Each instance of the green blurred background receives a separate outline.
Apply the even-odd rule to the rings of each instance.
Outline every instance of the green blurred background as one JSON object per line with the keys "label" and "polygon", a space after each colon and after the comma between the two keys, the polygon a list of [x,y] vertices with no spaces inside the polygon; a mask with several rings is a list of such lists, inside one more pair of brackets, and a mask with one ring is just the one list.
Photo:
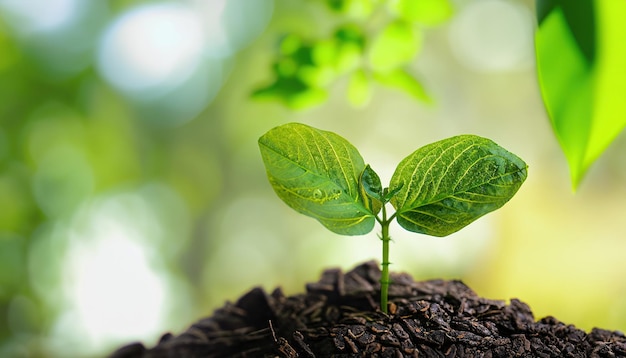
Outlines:
{"label": "green blurred background", "polygon": [[398,162],[420,146],[464,132],[485,136],[520,156],[529,164],[529,178],[509,204],[448,238],[433,238],[406,232],[392,225],[391,269],[408,272],[418,279],[458,277],[483,296],[496,299],[520,298],[530,305],[537,318],[549,315],[582,328],[626,329],[625,235],[623,226],[626,215],[626,138],[621,134],[590,171],[576,194],[572,194],[566,161],[553,134],[541,100],[534,64],[533,34],[536,26],[534,2],[519,0],[433,0],[432,17],[411,19],[411,41],[421,43],[402,59],[378,59],[380,66],[400,67],[414,79],[390,86],[377,84],[353,85],[362,77],[360,59],[322,82],[321,90],[289,80],[290,65],[281,62],[287,38],[302,48],[332,37],[335,29],[349,23],[367,46],[383,24],[394,20],[395,13],[378,0],[323,1],[319,0],[140,1],[0,0],[0,357],[88,357],[105,355],[121,345],[138,339],[152,346],[163,332],[177,332],[257,285],[270,290],[279,285],[290,294],[304,291],[304,283],[316,280],[325,267],[349,268],[368,259],[379,260],[380,244],[375,232],[362,237],[340,237],[329,232],[313,220],[293,212],[275,196],[267,182],[256,139],[273,126],[295,121],[338,133],[353,143],[386,183]]}

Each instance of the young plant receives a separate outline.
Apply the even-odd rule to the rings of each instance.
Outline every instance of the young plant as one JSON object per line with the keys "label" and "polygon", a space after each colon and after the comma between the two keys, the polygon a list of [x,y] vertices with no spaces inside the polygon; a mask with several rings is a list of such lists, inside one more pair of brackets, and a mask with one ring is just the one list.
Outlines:
{"label": "young plant", "polygon": [[[499,208],[512,198],[527,177],[527,165],[521,159],[489,140],[475,135],[459,135],[424,146],[401,161],[392,176],[389,187],[383,188],[379,177],[370,166],[366,164],[356,148],[345,139],[334,133],[317,129],[298,123],[290,123],[271,129],[259,139],[260,149],[270,183],[278,196],[294,210],[316,219],[330,231],[343,235],[362,235],[370,232],[377,221],[381,227],[380,238],[382,242],[381,309],[386,313],[389,282],[389,225],[395,218],[401,227],[409,231],[441,237],[454,233],[487,213]],[[390,215],[385,208],[389,202],[396,211]]]}

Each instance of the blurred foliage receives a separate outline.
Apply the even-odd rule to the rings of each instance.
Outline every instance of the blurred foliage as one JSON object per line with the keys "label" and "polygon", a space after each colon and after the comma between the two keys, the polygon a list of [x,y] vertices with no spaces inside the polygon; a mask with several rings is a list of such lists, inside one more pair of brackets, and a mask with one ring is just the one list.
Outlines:
{"label": "blurred foliage", "polygon": [[[69,356],[80,356],[78,346],[71,349],[52,342],[52,336],[73,299],[66,290],[69,241],[76,231],[75,218],[96,199],[119,192],[139,190],[154,182],[165,184],[172,195],[185,199],[185,214],[194,217],[202,215],[217,194],[222,183],[215,154],[222,143],[206,131],[173,136],[170,128],[153,125],[138,111],[104,83],[91,64],[74,72],[61,74],[53,70],[46,56],[48,51],[70,63],[74,54],[55,52],[54,47],[32,48],[29,41],[45,35],[34,33],[24,37],[10,25],[5,13],[0,12],[0,357],[50,357],[66,351]],[[176,231],[177,239],[166,243],[167,248],[153,255],[153,259],[173,273],[180,273],[182,251],[173,249],[189,242],[183,223],[189,218],[179,219],[178,213],[169,212],[166,217],[170,227],[159,227],[160,232]],[[98,31],[82,34],[91,45],[87,58],[93,56],[95,39],[88,37],[101,31],[111,13],[98,13]],[[140,2],[136,1],[113,1],[113,10],[121,11]],[[166,200],[168,206],[152,211],[178,209]],[[159,198],[154,192],[146,196],[157,202]],[[133,217],[135,226],[141,227],[141,218]],[[82,348],[89,344],[87,338],[83,338]]]}
{"label": "blurred foliage", "polygon": [[279,100],[292,109],[301,109],[316,106],[327,100],[329,88],[342,78],[348,77],[346,98],[354,107],[363,107],[371,100],[374,84],[396,88],[425,103],[432,103],[431,99],[416,76],[408,72],[406,67],[420,52],[425,29],[441,24],[451,16],[453,11],[451,3],[447,0],[427,0],[423,1],[403,0],[386,1],[380,0],[326,0],[322,1],[340,23],[329,36],[312,39],[292,33],[284,36],[279,42],[278,50],[272,67],[273,79],[272,83],[255,91],[252,96],[258,99]]}
{"label": "blurred foliage", "polygon": [[626,36],[626,24],[623,20],[626,15],[626,3],[619,1],[587,0],[579,1],[538,0],[537,5],[539,28],[536,35],[537,70],[543,96],[554,131],[569,163],[573,188],[577,187],[590,166],[626,126],[626,102],[622,99],[626,90],[626,48],[623,43]]}
{"label": "blurred foliage", "polygon": [[[337,239],[314,222],[302,221],[276,200],[264,176],[255,140],[272,126],[297,121],[340,132],[360,146],[384,176],[390,158],[402,157],[417,145],[451,135],[474,132],[494,139],[527,159],[533,175],[506,209],[467,228],[461,235],[443,240],[409,237],[394,233],[393,270],[406,270],[418,278],[462,278],[482,296],[496,298],[518,297],[530,303],[537,316],[550,314],[586,329],[596,326],[623,330],[626,324],[624,269],[623,204],[626,200],[623,139],[605,153],[585,188],[575,198],[563,186],[563,168],[537,91],[534,67],[493,68],[481,72],[470,66],[451,38],[452,8],[480,23],[475,7],[504,1],[370,1],[276,0],[269,32],[253,31],[258,40],[219,66],[208,60],[200,75],[190,74],[197,87],[175,88],[157,100],[182,107],[209,82],[207,73],[219,72],[219,95],[196,116],[172,122],[159,105],[141,107],[108,84],[96,66],[98,45],[107,26],[139,5],[164,2],[150,0],[114,0],[103,2],[78,1],[81,19],[59,33],[16,30],[33,19],[0,13],[0,357],[102,356],[116,345],[137,339],[152,344],[165,331],[176,332],[259,283],[268,289],[280,285],[289,293],[299,292],[327,266],[349,266],[378,255],[380,242],[374,237]],[[616,125],[625,117],[616,100],[623,94],[613,61],[623,63],[623,46],[612,46],[620,40],[607,36],[590,54],[595,61],[591,72],[602,90],[593,93],[594,102],[612,104],[593,108],[611,112]],[[520,19],[530,13],[532,0],[514,0]],[[270,84],[256,94],[270,102],[251,101],[249,89],[266,80]],[[0,1],[0,5],[37,3],[35,18],[49,1]],[[602,39],[618,21],[613,16],[596,29]],[[472,26],[478,35],[467,38],[467,48],[478,48],[482,29]],[[309,111],[289,112],[281,102],[295,109],[326,103]],[[428,74],[428,95],[415,73]],[[596,16],[609,16],[610,5],[594,9]],[[347,100],[330,100],[345,85]],[[425,108],[432,92],[440,106]],[[152,325],[133,331],[131,326],[144,321]],[[556,62],[571,53],[564,51],[554,54]],[[180,2],[176,4],[210,4],[214,1]],[[368,110],[354,112],[352,103]],[[281,38],[275,52],[270,44]],[[396,87],[410,95],[397,96]],[[232,27],[245,28],[233,19]],[[137,311],[149,313],[137,319]],[[274,60],[272,71],[266,64]]]}

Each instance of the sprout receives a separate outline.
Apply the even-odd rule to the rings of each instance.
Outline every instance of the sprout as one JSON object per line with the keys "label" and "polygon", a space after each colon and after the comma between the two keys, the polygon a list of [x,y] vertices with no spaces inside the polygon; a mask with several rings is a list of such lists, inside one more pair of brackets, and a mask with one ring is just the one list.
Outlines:
{"label": "sprout", "polygon": [[[422,147],[401,161],[392,176],[389,187],[383,188],[379,177],[371,167],[365,163],[357,149],[345,139],[335,133],[319,130],[303,124],[291,123],[271,129],[259,139],[260,149],[270,183],[278,196],[289,206],[298,212],[316,219],[330,231],[343,235],[361,235],[369,233],[377,222],[381,227],[380,238],[382,242],[381,310],[386,313],[389,283],[389,225],[395,218],[401,227],[409,231],[440,237],[456,232],[480,217],[503,206],[517,191],[527,177],[527,166],[525,162],[488,139],[473,135],[461,135],[442,140]],[[387,213],[386,204],[391,204],[395,210],[394,214]]]}

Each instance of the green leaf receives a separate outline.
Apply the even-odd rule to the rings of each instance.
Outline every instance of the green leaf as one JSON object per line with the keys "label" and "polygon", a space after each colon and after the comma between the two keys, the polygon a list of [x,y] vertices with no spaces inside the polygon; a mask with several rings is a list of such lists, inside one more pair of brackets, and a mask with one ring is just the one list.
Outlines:
{"label": "green leaf", "polygon": [[383,190],[381,182],[379,177],[376,172],[372,169],[370,165],[367,164],[360,177],[360,183],[367,195],[373,198],[377,199],[382,200]]}
{"label": "green leaf", "polygon": [[381,182],[379,177],[375,171],[367,164],[360,177],[360,188],[362,192],[362,197],[369,199],[366,202],[368,208],[373,214],[377,214],[381,210],[382,206],[383,196],[383,190]]}
{"label": "green leaf", "polygon": [[404,21],[394,21],[386,26],[384,30],[374,39],[369,54],[369,60],[370,64],[375,71],[382,72],[388,72],[411,61],[415,57],[422,45],[422,39],[421,32],[414,31],[411,25]]}
{"label": "green leaf", "polygon": [[386,203],[390,201],[392,197],[396,195],[403,187],[403,185],[401,182],[399,185],[392,190],[389,190],[389,188],[384,188],[383,193],[383,202],[385,202]]}
{"label": "green leaf", "polygon": [[360,179],[360,183],[364,190],[367,195],[378,200],[382,200],[382,193],[383,191],[381,182],[379,177],[375,171],[367,164],[361,175]]}
{"label": "green leaf", "polygon": [[400,162],[392,177],[389,191],[397,191],[390,201],[396,210],[398,223],[406,230],[436,236],[446,236],[459,230],[485,214],[501,207],[515,194],[527,176],[527,166],[521,159],[487,139],[473,135],[461,135],[436,142],[419,149]]}
{"label": "green leaf", "polygon": [[269,180],[276,193],[285,203],[298,212],[316,219],[331,231],[344,235],[362,235],[371,231],[375,223],[374,215],[368,208],[369,204],[361,193],[360,177],[365,168],[364,161],[356,148],[343,138],[331,132],[319,130],[303,124],[291,123],[271,129],[259,139],[259,146]]}
{"label": "green leaf", "polygon": [[626,1],[551,1],[545,0],[538,3],[538,14],[540,23],[535,39],[538,77],[543,98],[555,134],[568,161],[573,187],[577,187],[590,166],[626,126],[626,101],[622,100],[626,89],[626,49],[623,44],[626,37]]}
{"label": "green leaf", "polygon": [[428,95],[421,83],[409,73],[402,69],[398,69],[385,73],[375,73],[374,77],[376,81],[385,86],[401,90],[415,98],[428,104],[433,102],[431,98]]}
{"label": "green leaf", "polygon": [[439,24],[450,18],[453,12],[452,6],[448,0],[398,0],[391,2],[392,9],[404,19],[411,22],[415,21],[430,26]]}

